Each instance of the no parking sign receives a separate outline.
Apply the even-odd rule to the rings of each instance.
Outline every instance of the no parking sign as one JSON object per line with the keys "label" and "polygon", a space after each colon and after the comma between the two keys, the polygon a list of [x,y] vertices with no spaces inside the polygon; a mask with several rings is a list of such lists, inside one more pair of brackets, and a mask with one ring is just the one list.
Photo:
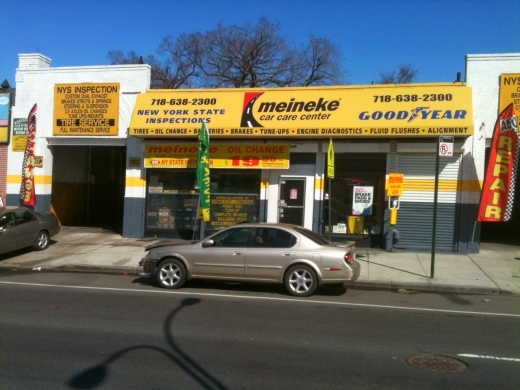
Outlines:
{"label": "no parking sign", "polygon": [[454,137],[452,136],[440,136],[439,139],[439,156],[449,157],[453,156],[453,149]]}

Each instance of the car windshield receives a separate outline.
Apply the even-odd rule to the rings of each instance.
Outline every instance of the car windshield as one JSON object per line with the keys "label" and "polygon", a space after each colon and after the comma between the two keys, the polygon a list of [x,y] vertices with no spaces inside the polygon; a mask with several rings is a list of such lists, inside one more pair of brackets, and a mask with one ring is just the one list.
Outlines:
{"label": "car windshield", "polygon": [[294,230],[308,238],[314,242],[320,245],[327,245],[331,243],[326,239],[318,234],[305,228],[301,227],[297,226],[299,227],[294,227]]}

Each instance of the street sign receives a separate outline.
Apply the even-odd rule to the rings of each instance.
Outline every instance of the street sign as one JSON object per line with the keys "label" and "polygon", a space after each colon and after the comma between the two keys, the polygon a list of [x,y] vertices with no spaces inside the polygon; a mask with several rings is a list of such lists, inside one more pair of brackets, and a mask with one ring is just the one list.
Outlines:
{"label": "street sign", "polygon": [[129,167],[133,168],[137,168],[141,166],[141,158],[139,157],[130,157],[129,160]]}
{"label": "street sign", "polygon": [[330,178],[334,178],[334,151],[332,137],[329,142],[328,154],[327,163],[327,176]]}
{"label": "street sign", "polygon": [[404,174],[396,173],[391,173],[388,175],[387,186],[387,196],[392,197],[398,196],[402,196],[404,184]]}
{"label": "street sign", "polygon": [[34,167],[38,167],[41,168],[43,167],[43,156],[34,156],[33,159],[34,163]]}
{"label": "street sign", "polygon": [[453,155],[453,149],[454,137],[452,136],[440,136],[439,139],[439,156],[448,157],[454,156]]}

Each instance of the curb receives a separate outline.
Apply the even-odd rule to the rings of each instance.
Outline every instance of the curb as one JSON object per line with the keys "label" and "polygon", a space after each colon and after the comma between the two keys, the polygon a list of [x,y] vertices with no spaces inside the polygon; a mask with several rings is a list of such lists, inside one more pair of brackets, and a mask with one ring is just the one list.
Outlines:
{"label": "curb", "polygon": [[[402,293],[445,293],[456,294],[479,295],[498,295],[517,296],[511,292],[498,288],[494,288],[479,286],[461,286],[441,284],[423,284],[400,282],[370,281],[357,281],[344,283],[345,288],[380,290],[403,290]],[[124,275],[141,276],[144,272],[141,266],[132,267],[124,266],[109,266],[77,265],[62,265],[55,267],[40,267],[38,271],[53,272],[67,272],[90,273],[117,275]],[[0,269],[21,270],[29,271],[36,269],[32,266],[7,264],[0,264]]]}
{"label": "curb", "polygon": [[[131,275],[138,276],[143,273],[143,268],[138,266],[134,267],[120,266],[103,266],[81,265],[61,265],[63,266],[51,267],[38,267],[37,271],[54,272],[67,272],[90,273],[94,273],[118,275]],[[15,270],[22,270],[27,271],[36,270],[34,266],[15,265],[9,264],[7,265],[0,265],[0,269]]]}
{"label": "curb", "polygon": [[384,290],[404,290],[403,293],[413,293],[417,292],[430,293],[444,293],[455,294],[478,295],[515,295],[508,292],[503,291],[499,288],[494,288],[479,286],[464,286],[441,284],[421,284],[401,282],[369,281],[361,281],[357,282],[348,282],[343,285],[348,288]]}

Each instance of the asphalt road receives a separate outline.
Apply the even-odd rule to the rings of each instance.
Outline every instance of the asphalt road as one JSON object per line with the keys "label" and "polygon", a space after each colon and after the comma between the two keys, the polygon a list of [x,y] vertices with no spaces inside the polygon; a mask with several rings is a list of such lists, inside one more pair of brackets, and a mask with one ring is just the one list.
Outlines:
{"label": "asphalt road", "polygon": [[192,283],[178,291],[159,289],[142,277],[93,274],[0,271],[0,389],[294,389],[520,389],[520,338],[520,299],[516,297],[423,294],[331,289],[305,299],[294,299],[285,293],[283,287],[212,283]]}

